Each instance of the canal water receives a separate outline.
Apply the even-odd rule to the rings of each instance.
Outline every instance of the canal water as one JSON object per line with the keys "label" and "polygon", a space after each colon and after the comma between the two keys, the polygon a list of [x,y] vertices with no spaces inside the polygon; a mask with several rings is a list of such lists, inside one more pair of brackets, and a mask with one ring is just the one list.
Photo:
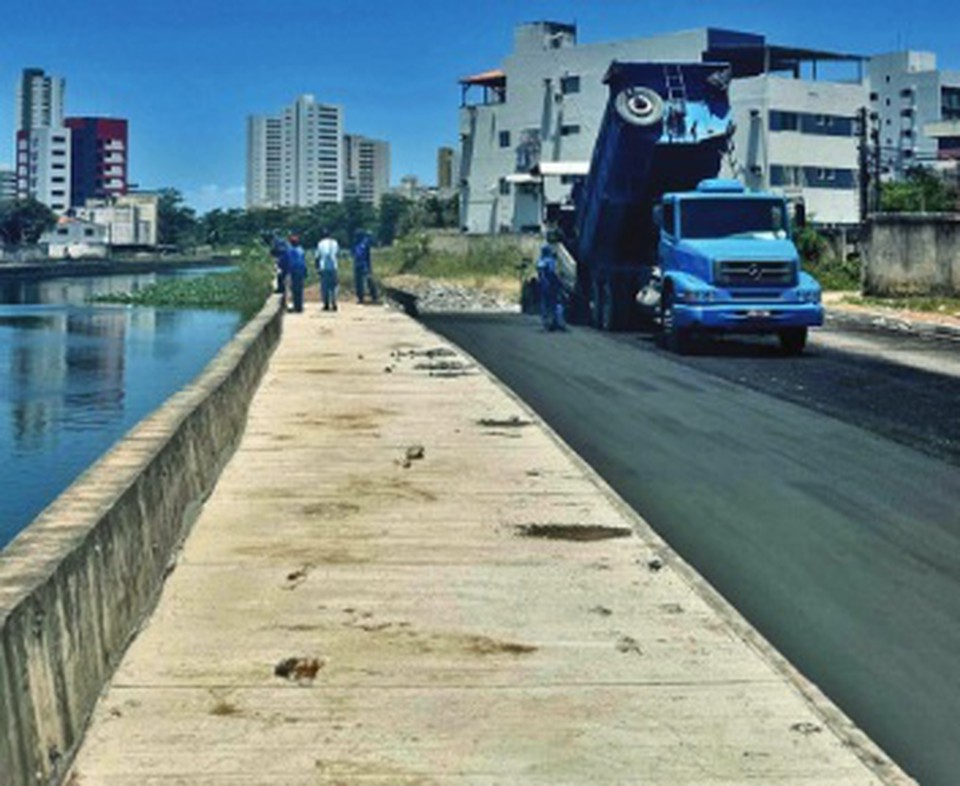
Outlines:
{"label": "canal water", "polygon": [[89,304],[88,299],[95,294],[136,290],[157,279],[157,275],[197,275],[199,270],[168,273],[36,280],[0,280],[0,550],[91,464],[146,415],[196,376],[238,329],[242,318],[234,312]]}

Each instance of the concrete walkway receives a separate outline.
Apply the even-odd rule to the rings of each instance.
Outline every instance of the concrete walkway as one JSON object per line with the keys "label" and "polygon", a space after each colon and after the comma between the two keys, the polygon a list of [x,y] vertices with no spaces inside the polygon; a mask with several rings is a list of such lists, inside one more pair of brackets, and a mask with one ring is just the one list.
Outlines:
{"label": "concrete walkway", "polygon": [[311,302],[307,314],[286,317],[283,337],[255,399],[244,439],[199,518],[154,614],[132,646],[101,702],[68,781],[72,786],[180,784],[471,784],[865,784],[910,782],[808,684],[804,683],[519,402],[464,356],[396,310],[345,304],[338,313],[323,313]]}

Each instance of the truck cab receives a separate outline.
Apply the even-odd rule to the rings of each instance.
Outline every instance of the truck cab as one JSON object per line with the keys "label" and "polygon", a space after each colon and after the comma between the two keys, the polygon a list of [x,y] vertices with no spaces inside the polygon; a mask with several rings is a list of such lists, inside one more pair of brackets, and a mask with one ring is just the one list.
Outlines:
{"label": "truck cab", "polygon": [[747,192],[738,181],[713,179],[702,181],[694,191],[664,194],[654,212],[659,234],[657,261],[659,269],[659,315],[665,346],[680,352],[695,332],[777,334],[784,351],[790,355],[803,352],[809,327],[823,325],[822,291],[817,281],[801,269],[798,252],[791,239],[787,204],[781,196],[762,192]]}

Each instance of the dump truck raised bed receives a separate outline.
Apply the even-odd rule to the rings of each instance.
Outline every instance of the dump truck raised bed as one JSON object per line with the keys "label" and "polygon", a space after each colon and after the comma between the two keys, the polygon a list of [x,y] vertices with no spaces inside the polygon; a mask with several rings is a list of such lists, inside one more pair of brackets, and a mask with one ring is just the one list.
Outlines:
{"label": "dump truck raised bed", "polygon": [[789,216],[785,198],[769,193],[747,192],[737,181],[716,179],[733,131],[728,91],[730,72],[725,64],[697,63],[612,63],[605,77],[609,98],[586,180],[574,189],[574,219],[568,247],[576,261],[575,299],[587,307],[592,323],[610,331],[629,327],[645,314],[659,324],[665,345],[681,352],[692,334],[699,331],[777,334],[786,352],[802,352],[809,327],[823,324],[819,284],[801,269],[796,248],[790,239]]}

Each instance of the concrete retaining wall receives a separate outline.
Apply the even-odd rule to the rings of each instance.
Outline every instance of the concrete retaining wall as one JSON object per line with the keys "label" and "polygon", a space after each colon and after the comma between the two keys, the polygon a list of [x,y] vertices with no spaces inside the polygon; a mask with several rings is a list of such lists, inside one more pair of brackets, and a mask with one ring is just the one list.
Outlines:
{"label": "concrete retaining wall", "polygon": [[867,225],[863,245],[864,275],[863,294],[883,296],[912,295],[960,295],[960,214],[879,214],[871,217]]}
{"label": "concrete retaining wall", "polygon": [[535,259],[543,240],[536,234],[482,235],[480,236],[464,234],[456,231],[429,230],[425,233],[429,237],[430,249],[437,251],[461,255],[465,255],[470,248],[479,249],[484,249],[516,251],[518,262],[521,257]]}
{"label": "concrete retaining wall", "polygon": [[99,694],[136,631],[155,602],[180,542],[243,432],[248,406],[281,332],[282,309],[276,296],[213,360],[202,375],[144,420],[38,517],[0,556],[0,785],[23,786],[59,782],[73,754]]}

